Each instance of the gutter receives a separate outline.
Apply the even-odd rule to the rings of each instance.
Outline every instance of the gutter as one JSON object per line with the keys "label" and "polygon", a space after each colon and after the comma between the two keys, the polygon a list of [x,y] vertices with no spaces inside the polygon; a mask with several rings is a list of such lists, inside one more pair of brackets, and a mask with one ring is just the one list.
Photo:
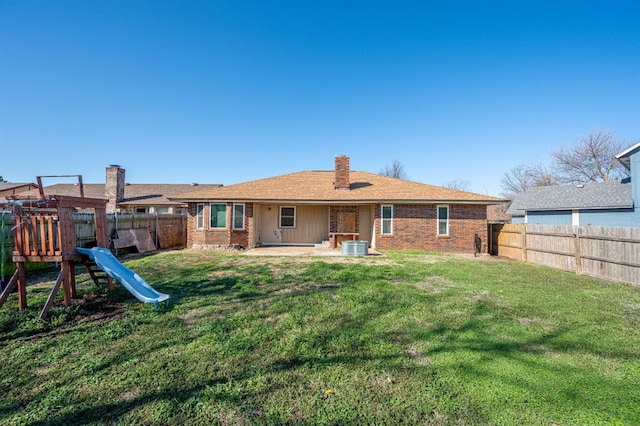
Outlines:
{"label": "gutter", "polygon": [[250,202],[267,204],[284,203],[295,204],[332,205],[377,204],[453,204],[476,205],[490,205],[503,204],[508,202],[508,200],[484,200],[480,201],[462,200],[393,200],[386,199],[372,200],[308,200],[286,199],[221,199],[215,198],[193,199],[184,199],[168,198],[172,201],[184,203],[230,202],[241,203],[245,203]]}
{"label": "gutter", "polygon": [[522,211],[534,212],[545,211],[557,211],[580,210],[599,210],[622,209],[629,209],[634,207],[634,203],[630,204],[611,206],[581,206],[569,207],[565,206],[561,207],[535,208],[520,209]]}

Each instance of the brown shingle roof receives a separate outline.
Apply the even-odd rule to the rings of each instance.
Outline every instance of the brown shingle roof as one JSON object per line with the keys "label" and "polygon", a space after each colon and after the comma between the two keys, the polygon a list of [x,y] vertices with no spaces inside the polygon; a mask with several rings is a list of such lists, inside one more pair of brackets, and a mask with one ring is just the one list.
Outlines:
{"label": "brown shingle roof", "polygon": [[5,182],[0,182],[0,203],[3,203],[7,201],[6,197],[9,196],[25,192],[32,188],[37,188],[37,185],[33,183],[27,183]]}
{"label": "brown shingle roof", "polygon": [[[124,199],[116,204],[123,206],[130,205],[169,205],[169,206],[181,204],[180,202],[168,200],[183,193],[192,191],[196,188],[210,188],[220,186],[219,184],[204,184],[200,185],[186,184],[126,184],[124,188]],[[80,191],[79,186],[75,184],[55,184],[44,188],[45,195],[55,195],[80,196]],[[105,184],[83,184],[84,196],[89,198],[108,199],[105,195]],[[32,190],[20,194],[27,195],[39,196],[39,190]]]}
{"label": "brown shingle roof", "polygon": [[17,189],[24,187],[36,187],[37,185],[33,183],[27,183],[5,182],[0,182],[0,192],[3,191]]}
{"label": "brown shingle roof", "polygon": [[208,188],[183,194],[172,199],[178,201],[230,200],[237,201],[275,201],[308,203],[349,202],[405,202],[409,203],[426,202],[449,202],[483,204],[493,204],[504,201],[499,198],[409,181],[366,172],[350,171],[351,190],[334,190],[335,171],[304,171],[221,187]]}

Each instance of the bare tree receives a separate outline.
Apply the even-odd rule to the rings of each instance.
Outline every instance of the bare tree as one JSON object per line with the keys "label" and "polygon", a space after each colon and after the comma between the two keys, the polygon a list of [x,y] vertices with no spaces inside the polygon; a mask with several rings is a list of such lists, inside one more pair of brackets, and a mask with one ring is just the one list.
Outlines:
{"label": "bare tree", "polygon": [[454,179],[443,184],[443,187],[462,191],[468,191],[470,186],[470,182],[468,180],[460,179]]}
{"label": "bare tree", "polygon": [[558,176],[553,172],[548,169],[544,164],[540,162],[528,164],[528,173],[531,178],[531,182],[532,186],[549,186],[556,185],[560,183]]}
{"label": "bare tree", "polygon": [[515,194],[526,191],[531,186],[525,171],[525,164],[520,164],[504,174],[503,178],[501,179],[502,195],[510,199]]}
{"label": "bare tree", "polygon": [[561,182],[568,183],[602,182],[621,178],[626,176],[626,171],[614,156],[622,150],[622,142],[615,139],[613,133],[602,131],[590,132],[590,133],[578,141],[577,145],[571,148],[563,148],[553,153],[554,161],[553,167]]}
{"label": "bare tree", "polygon": [[563,148],[553,153],[554,162],[550,171],[543,163],[520,164],[505,174],[501,182],[503,191],[502,195],[508,198],[531,187],[564,184],[608,181],[628,176],[627,171],[616,159],[615,155],[622,151],[622,141],[617,141],[612,133],[603,131],[590,132],[586,137],[581,138],[573,148]]}
{"label": "bare tree", "polygon": [[549,186],[558,184],[559,180],[552,172],[548,170],[546,166],[540,162],[537,163],[521,164],[506,172],[502,179],[501,184],[503,190],[502,195],[509,199],[518,193],[523,192],[532,187],[541,186]]}
{"label": "bare tree", "polygon": [[403,165],[399,160],[394,160],[391,164],[387,164],[379,173],[379,174],[384,176],[397,178],[404,179],[409,179]]}

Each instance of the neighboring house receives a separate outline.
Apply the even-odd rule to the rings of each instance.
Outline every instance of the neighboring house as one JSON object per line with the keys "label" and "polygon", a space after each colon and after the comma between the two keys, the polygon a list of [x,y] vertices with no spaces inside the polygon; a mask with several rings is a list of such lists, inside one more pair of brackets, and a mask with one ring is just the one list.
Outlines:
{"label": "neighboring house", "polygon": [[9,196],[14,195],[38,188],[37,184],[31,183],[20,183],[4,182],[0,182],[0,202],[6,201],[6,197]]}
{"label": "neighboring house", "polygon": [[[106,177],[105,184],[82,184],[84,196],[90,198],[108,199],[107,213],[117,212],[122,213],[185,213],[187,204],[168,199],[183,193],[193,191],[197,188],[208,188],[222,186],[218,184],[132,184],[125,183],[125,169],[117,165],[111,165],[106,168]],[[57,195],[80,196],[80,190],[78,184],[56,184],[43,187],[44,195]],[[39,196],[39,190],[33,190],[20,195],[30,195]]]}
{"label": "neighboring house", "polygon": [[210,188],[182,195],[172,199],[189,204],[187,247],[209,247],[234,245],[248,248],[264,245],[312,245],[325,242],[334,247],[346,239],[367,240],[374,249],[415,249],[444,252],[474,252],[474,234],[487,241],[487,206],[505,201],[498,198],[429,185],[370,173],[349,170],[349,157],[336,155],[334,171],[305,171],[227,186]]}
{"label": "neighboring house", "polygon": [[511,216],[507,214],[508,204],[501,204],[491,205],[487,207],[487,220],[489,224],[502,224],[511,222]]}
{"label": "neighboring house", "polygon": [[630,171],[630,178],[621,181],[540,187],[535,187],[517,195],[507,211],[512,217],[512,223],[567,225],[623,226],[640,227],[640,141],[634,145],[615,156]]}

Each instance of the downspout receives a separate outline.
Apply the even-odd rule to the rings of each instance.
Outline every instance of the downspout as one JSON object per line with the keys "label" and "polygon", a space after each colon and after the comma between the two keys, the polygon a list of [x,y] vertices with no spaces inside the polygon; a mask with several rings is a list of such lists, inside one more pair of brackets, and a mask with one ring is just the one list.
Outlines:
{"label": "downspout", "polygon": [[630,170],[632,195],[635,213],[640,213],[640,151],[631,156],[630,161]]}
{"label": "downspout", "polygon": [[371,248],[375,249],[377,244],[376,231],[376,224],[377,218],[376,216],[377,206],[378,205],[374,204],[371,207],[371,213],[370,213],[372,218],[371,223],[371,236],[372,234],[371,241]]}

